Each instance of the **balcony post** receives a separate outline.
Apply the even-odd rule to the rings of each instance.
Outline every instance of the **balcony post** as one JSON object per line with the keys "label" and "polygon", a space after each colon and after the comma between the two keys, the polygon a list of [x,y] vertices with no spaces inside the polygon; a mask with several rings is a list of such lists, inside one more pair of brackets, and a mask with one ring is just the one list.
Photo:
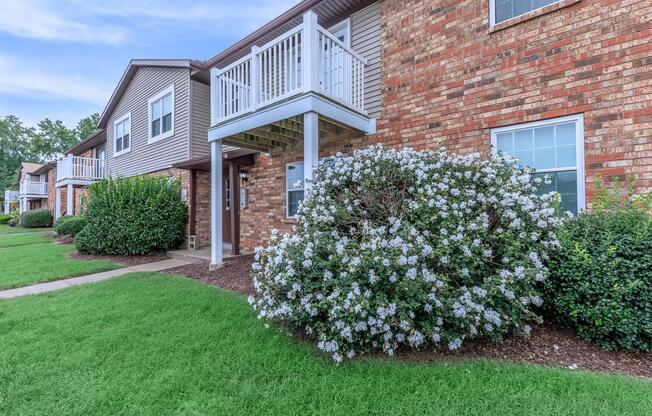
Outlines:
{"label": "balcony post", "polygon": [[55,219],[57,219],[61,217],[61,187],[57,185],[56,189],[55,202]]}
{"label": "balcony post", "polygon": [[313,178],[313,173],[318,164],[318,131],[319,117],[317,113],[313,112],[303,114],[304,138],[304,190],[307,191],[311,187]]}
{"label": "balcony post", "polygon": [[211,201],[210,205],[211,209],[211,261],[209,269],[214,270],[223,267],[223,235],[222,230],[223,220],[222,195],[223,177],[222,144],[221,140],[211,141]]}
{"label": "balcony post", "polygon": [[259,95],[260,63],[258,58],[259,48],[258,46],[252,46],[251,53],[252,54],[251,63],[250,73],[251,105],[252,111],[256,110],[260,101]]}
{"label": "balcony post", "polygon": [[210,69],[210,92],[211,114],[211,126],[215,125],[220,116],[219,115],[219,101],[218,86],[219,82],[218,77],[218,70],[215,66]]}
{"label": "balcony post", "polygon": [[69,183],[67,186],[67,208],[66,215],[70,216],[74,215],[73,208],[73,204],[74,190],[73,185]]}
{"label": "balcony post", "polygon": [[303,85],[306,92],[318,90],[319,85],[319,44],[318,21],[317,15],[312,11],[308,11],[303,16],[303,22],[304,28],[303,32],[302,47],[303,79]]}

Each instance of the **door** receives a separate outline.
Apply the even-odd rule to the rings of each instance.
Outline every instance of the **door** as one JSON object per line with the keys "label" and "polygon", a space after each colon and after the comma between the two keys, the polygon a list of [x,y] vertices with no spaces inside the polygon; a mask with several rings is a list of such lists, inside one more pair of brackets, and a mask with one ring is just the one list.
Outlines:
{"label": "door", "polygon": [[95,173],[97,178],[102,178],[104,177],[105,169],[105,158],[106,154],[105,150],[105,146],[104,144],[99,146],[95,149],[95,158],[99,160]]}
{"label": "door", "polygon": [[[321,83],[323,88],[328,92],[339,98],[344,98],[345,79],[348,74],[345,73],[345,68],[347,64],[348,55],[344,51],[340,45],[326,41],[324,44],[323,56],[322,60],[323,70]],[[350,33],[349,18],[335,25],[329,29],[329,32],[341,42],[346,47],[350,47]]]}

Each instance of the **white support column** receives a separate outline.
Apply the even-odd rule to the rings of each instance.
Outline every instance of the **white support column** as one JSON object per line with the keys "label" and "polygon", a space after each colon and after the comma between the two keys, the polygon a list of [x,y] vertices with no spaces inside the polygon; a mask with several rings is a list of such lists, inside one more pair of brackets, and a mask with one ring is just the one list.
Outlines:
{"label": "white support column", "polygon": [[73,208],[73,203],[74,189],[72,184],[68,184],[67,187],[67,208],[66,215],[70,216],[74,215]]}
{"label": "white support column", "polygon": [[61,217],[61,187],[57,186],[56,188],[55,201],[55,219],[57,219]]}
{"label": "white support column", "polygon": [[319,90],[319,52],[320,50],[318,28],[318,16],[312,11],[308,11],[303,16],[303,21],[304,29],[301,48],[302,52],[303,78],[303,87],[306,92]]}
{"label": "white support column", "polygon": [[222,192],[223,181],[222,144],[220,140],[211,141],[211,239],[211,263],[209,269],[214,270],[223,267],[223,233],[222,229],[223,221],[223,214],[222,203],[223,199]]}
{"label": "white support column", "polygon": [[317,113],[313,112],[303,114],[304,134],[304,190],[308,190],[311,185],[311,182],[313,178],[313,172],[316,168],[318,164],[318,135],[319,117]]}

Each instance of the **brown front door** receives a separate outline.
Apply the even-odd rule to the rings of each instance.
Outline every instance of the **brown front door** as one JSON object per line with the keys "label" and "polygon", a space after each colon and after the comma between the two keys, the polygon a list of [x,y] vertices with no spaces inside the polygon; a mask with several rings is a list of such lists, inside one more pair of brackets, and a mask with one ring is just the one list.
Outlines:
{"label": "brown front door", "polygon": [[232,197],[233,187],[230,181],[229,174],[229,170],[228,166],[223,169],[223,222],[222,226],[223,230],[223,241],[225,242],[232,243],[231,228],[231,209],[233,209],[232,203],[233,199]]}

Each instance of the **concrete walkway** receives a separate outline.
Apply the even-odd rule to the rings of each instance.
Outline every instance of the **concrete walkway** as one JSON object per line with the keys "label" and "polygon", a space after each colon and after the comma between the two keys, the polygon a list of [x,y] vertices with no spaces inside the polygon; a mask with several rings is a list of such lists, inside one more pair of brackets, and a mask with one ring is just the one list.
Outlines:
{"label": "concrete walkway", "polygon": [[77,277],[59,280],[28,286],[12,289],[0,291],[0,299],[16,298],[22,296],[47,292],[58,290],[77,285],[88,283],[96,282],[134,272],[155,272],[191,264],[191,262],[182,260],[172,259],[128,267]]}

